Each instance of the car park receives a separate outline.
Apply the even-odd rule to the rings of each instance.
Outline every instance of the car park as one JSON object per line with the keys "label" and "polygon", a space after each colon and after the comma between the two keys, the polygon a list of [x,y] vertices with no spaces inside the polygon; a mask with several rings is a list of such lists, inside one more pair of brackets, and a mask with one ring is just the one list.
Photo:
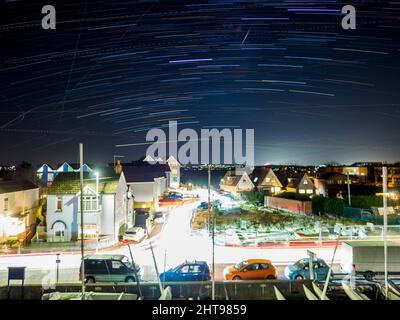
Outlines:
{"label": "car park", "polygon": [[205,261],[194,261],[192,262],[185,262],[160,274],[160,280],[164,282],[183,281],[210,281],[211,277],[210,269],[208,265]]}
{"label": "car park", "polygon": [[272,280],[277,279],[278,273],[276,269],[272,264],[270,260],[262,259],[249,259],[228,267],[224,268],[223,275],[225,280]]}

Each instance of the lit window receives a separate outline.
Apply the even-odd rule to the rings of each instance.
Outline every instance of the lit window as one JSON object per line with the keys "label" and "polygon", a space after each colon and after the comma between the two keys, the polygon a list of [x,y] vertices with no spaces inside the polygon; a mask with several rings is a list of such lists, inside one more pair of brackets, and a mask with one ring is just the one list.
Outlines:
{"label": "lit window", "polygon": [[312,191],[314,190],[308,189],[306,190],[307,194],[311,194],[314,192]]}
{"label": "lit window", "polygon": [[299,192],[299,193],[304,194],[305,192],[305,190],[304,189],[300,189]]}
{"label": "lit window", "polygon": [[6,198],[4,200],[4,211],[8,211],[9,209],[9,200],[10,199]]}
{"label": "lit window", "polygon": [[84,196],[83,199],[83,210],[86,211],[97,211],[97,201],[96,196]]}
{"label": "lit window", "polygon": [[308,183],[307,179],[306,181],[305,179],[303,182],[304,185],[307,185]]}
{"label": "lit window", "polygon": [[56,207],[56,211],[62,211],[63,207],[63,198],[60,196],[58,196],[56,202],[57,200]]}

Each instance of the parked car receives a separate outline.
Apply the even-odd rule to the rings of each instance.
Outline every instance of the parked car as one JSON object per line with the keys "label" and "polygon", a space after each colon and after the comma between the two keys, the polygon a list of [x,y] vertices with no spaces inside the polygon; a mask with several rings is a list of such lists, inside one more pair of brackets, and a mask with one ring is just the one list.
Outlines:
{"label": "parked car", "polygon": [[272,280],[277,278],[278,274],[276,268],[272,264],[270,260],[260,259],[249,259],[236,264],[232,266],[229,266],[224,269],[223,274],[225,280],[266,280],[264,279]]}
{"label": "parked car", "polygon": [[173,200],[181,200],[183,199],[183,195],[181,193],[175,192],[169,192],[166,197],[167,198]]}
{"label": "parked car", "polygon": [[196,261],[192,262],[185,262],[181,264],[174,268],[168,270],[160,274],[160,279],[162,282],[185,281],[210,281],[211,277],[210,269],[206,262],[202,261]]}
{"label": "parked car", "polygon": [[130,241],[139,242],[145,238],[146,234],[144,229],[140,227],[134,227],[127,230],[124,235],[123,238],[124,241]]}
{"label": "parked car", "polygon": [[199,206],[196,208],[203,210],[203,209],[207,209],[208,207],[208,203],[206,202],[201,202]]}
{"label": "parked car", "polygon": [[160,212],[155,212],[154,218],[154,222],[157,224],[164,223],[165,221],[165,217],[163,212],[159,211]]}
{"label": "parked car", "polygon": [[[285,269],[285,277],[291,280],[295,280],[310,279],[309,258],[304,258],[291,265],[287,266]],[[324,260],[320,259],[315,259],[313,262],[314,279],[321,281],[325,281],[326,278],[329,271],[329,267]]]}
{"label": "parked car", "polygon": [[[121,255],[93,254],[84,257],[84,271],[85,273],[84,278],[86,283],[105,282],[132,282],[136,281],[136,275],[140,281],[141,278],[139,265],[135,264],[135,269],[133,266],[131,261],[125,256]],[[82,275],[80,271],[79,277],[82,281]],[[79,270],[82,270],[81,266]]]}

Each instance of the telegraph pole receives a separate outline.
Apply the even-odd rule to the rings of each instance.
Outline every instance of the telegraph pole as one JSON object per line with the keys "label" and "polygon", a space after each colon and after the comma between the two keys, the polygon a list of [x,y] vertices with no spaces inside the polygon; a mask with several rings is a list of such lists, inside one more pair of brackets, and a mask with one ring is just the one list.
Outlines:
{"label": "telegraph pole", "polygon": [[211,232],[212,240],[212,300],[215,300],[215,221],[216,223],[215,217],[214,210],[213,212],[211,209],[211,167],[209,163],[208,168],[208,222],[209,228],[210,230],[211,212],[212,211],[212,226]]}
{"label": "telegraph pole", "polygon": [[347,177],[348,193],[348,204],[350,208],[351,206],[351,198],[350,187],[350,183],[349,174],[347,171]]}
{"label": "telegraph pole", "polygon": [[208,235],[210,232],[210,193],[211,177],[211,173],[210,164],[208,164],[208,223],[207,227],[208,229]]}
{"label": "telegraph pole", "polygon": [[81,282],[82,298],[80,299],[84,300],[85,292],[85,276],[84,255],[84,217],[83,196],[84,189],[83,184],[83,144],[81,143],[79,144],[80,160],[80,207],[81,236],[81,270],[82,284]]}
{"label": "telegraph pole", "polygon": [[383,177],[383,205],[384,213],[383,211],[384,217],[383,235],[384,241],[384,267],[385,287],[385,296],[387,300],[388,298],[388,270],[387,266],[388,262],[387,243],[387,167],[383,165],[382,169]]}

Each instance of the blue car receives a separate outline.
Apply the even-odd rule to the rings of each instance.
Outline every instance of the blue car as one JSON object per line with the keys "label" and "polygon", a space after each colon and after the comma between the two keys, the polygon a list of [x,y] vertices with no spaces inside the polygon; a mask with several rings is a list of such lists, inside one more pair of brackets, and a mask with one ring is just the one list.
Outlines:
{"label": "blue car", "polygon": [[[309,258],[305,258],[296,262],[295,264],[287,266],[285,269],[285,276],[290,280],[295,280],[310,279],[309,262]],[[315,259],[313,262],[314,275],[314,279],[316,279],[319,281],[325,281],[326,278],[329,271],[329,267],[324,260],[320,259]]]}
{"label": "blue car", "polygon": [[186,281],[207,281],[211,280],[210,270],[206,262],[202,261],[195,261],[193,262],[187,262],[183,263],[178,266],[160,274],[160,280],[163,282]]}

